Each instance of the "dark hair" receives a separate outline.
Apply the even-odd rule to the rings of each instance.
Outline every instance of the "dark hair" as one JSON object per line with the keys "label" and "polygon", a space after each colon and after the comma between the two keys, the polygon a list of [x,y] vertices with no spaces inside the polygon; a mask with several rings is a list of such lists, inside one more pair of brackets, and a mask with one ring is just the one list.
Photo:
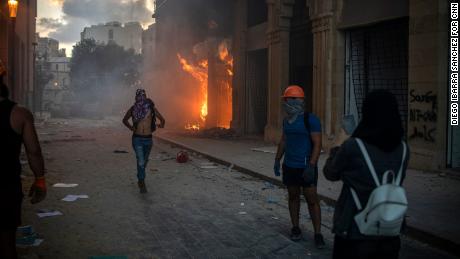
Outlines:
{"label": "dark hair", "polygon": [[369,93],[365,99],[362,108],[362,118],[352,136],[361,139],[367,143],[374,145],[386,152],[391,152],[400,145],[404,132],[396,98],[393,94],[385,90],[376,90]]}
{"label": "dark hair", "polygon": [[7,86],[3,81],[3,77],[5,76],[1,75],[0,76],[0,96],[4,98],[8,98],[9,96],[9,90]]}

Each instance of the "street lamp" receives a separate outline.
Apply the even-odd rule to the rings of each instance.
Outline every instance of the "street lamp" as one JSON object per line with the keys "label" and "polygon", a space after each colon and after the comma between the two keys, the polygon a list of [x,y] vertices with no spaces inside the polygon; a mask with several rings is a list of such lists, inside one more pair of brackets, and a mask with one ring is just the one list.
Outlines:
{"label": "street lamp", "polygon": [[8,69],[10,72],[10,83],[11,83],[10,87],[13,100],[15,97],[15,63],[15,27],[16,19],[18,8],[18,1],[16,0],[9,0],[8,3],[9,10],[9,14],[11,19],[11,23],[8,40],[8,48],[10,49],[9,54],[9,58],[8,62],[9,64]]}
{"label": "street lamp", "polygon": [[16,0],[9,0],[8,3],[9,8],[10,18],[16,18],[18,7],[18,1]]}

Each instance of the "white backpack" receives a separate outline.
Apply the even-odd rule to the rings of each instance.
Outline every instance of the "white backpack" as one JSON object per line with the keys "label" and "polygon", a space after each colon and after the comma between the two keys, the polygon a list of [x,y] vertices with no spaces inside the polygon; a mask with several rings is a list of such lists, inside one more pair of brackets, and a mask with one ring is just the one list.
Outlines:
{"label": "white backpack", "polygon": [[[359,230],[363,235],[382,236],[399,236],[401,228],[407,208],[408,204],[404,187],[400,186],[403,168],[407,150],[406,144],[402,141],[403,147],[403,152],[401,165],[397,176],[390,170],[385,171],[381,184],[378,178],[374,167],[371,161],[368,153],[361,139],[356,138],[356,141],[363,155],[377,187],[372,192],[365,208],[363,208],[354,189],[350,187],[353,198],[359,211],[360,211],[354,218]],[[392,174],[392,182],[388,181],[389,174]]]}

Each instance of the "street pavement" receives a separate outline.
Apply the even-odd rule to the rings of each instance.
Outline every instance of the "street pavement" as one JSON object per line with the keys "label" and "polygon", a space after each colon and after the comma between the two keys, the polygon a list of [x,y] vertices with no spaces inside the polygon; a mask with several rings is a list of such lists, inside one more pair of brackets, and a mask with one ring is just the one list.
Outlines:
{"label": "street pavement", "polygon": [[[460,253],[460,224],[458,224],[458,218],[460,214],[460,178],[451,176],[447,174],[442,174],[408,169],[404,185],[407,192],[409,204],[407,216],[407,221],[410,232],[414,235],[438,244]],[[157,138],[197,151],[206,156],[234,165],[260,177],[280,183],[280,177],[275,177],[272,170],[275,153],[254,152],[252,148],[261,148],[266,151],[274,151],[275,147],[263,142],[263,140],[255,138],[239,138],[235,140],[203,138],[193,137],[189,134],[180,134],[176,131],[164,130],[157,134]],[[336,201],[342,188],[341,182],[331,182],[325,179],[322,170],[328,154],[324,153],[320,156],[319,165],[320,172],[319,174],[318,191],[325,200]]]}
{"label": "street pavement", "polygon": [[[149,193],[140,195],[137,185],[135,158],[131,146],[129,132],[116,120],[96,121],[76,119],[71,120],[51,120],[38,126],[47,169],[48,195],[44,202],[32,206],[26,198],[23,207],[23,223],[34,227],[44,241],[37,247],[19,248],[21,258],[87,258],[91,256],[126,256],[130,258],[331,258],[333,236],[330,232],[333,208],[322,203],[323,228],[327,246],[324,250],[315,249],[312,239],[313,234],[305,203],[303,201],[301,219],[304,239],[299,242],[293,242],[289,239],[290,223],[287,207],[287,194],[285,189],[274,186],[266,182],[222,165],[214,164],[204,157],[192,154],[191,161],[179,165],[175,160],[175,155],[180,149],[155,141],[148,168],[146,182]],[[448,254],[403,236],[401,258],[454,258]],[[60,210],[64,215],[48,218],[38,218],[36,212],[41,209]],[[72,202],[61,201],[67,194],[86,195],[90,197]],[[26,165],[24,172],[24,191],[30,186],[33,177]],[[78,188],[60,188],[50,187],[55,183],[78,183]],[[257,160],[256,156],[249,159]]]}

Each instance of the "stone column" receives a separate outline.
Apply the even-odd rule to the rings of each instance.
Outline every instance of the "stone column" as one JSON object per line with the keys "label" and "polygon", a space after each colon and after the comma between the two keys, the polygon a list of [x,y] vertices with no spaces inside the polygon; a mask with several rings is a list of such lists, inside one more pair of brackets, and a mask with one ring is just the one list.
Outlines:
{"label": "stone column", "polygon": [[233,40],[234,70],[234,74],[232,88],[232,115],[231,128],[236,130],[238,134],[243,134],[245,130],[246,112],[246,85],[245,81],[246,61],[246,56],[247,46],[246,42],[247,26],[247,0],[238,0],[235,6],[235,26]]}
{"label": "stone column", "polygon": [[313,44],[313,86],[312,92],[313,96],[312,101],[312,112],[316,114],[320,119],[323,126],[324,137],[329,137],[332,133],[332,86],[331,82],[332,74],[332,63],[331,61],[333,49],[333,25],[335,28],[333,17],[333,4],[331,0],[307,0],[307,6],[309,7],[310,17],[312,22]]}
{"label": "stone column", "polygon": [[292,8],[294,4],[295,0],[267,0],[268,8],[268,29],[267,33],[268,39],[268,112],[267,124],[265,128],[265,141],[270,142],[278,142],[281,136],[282,109],[281,104],[281,99],[282,91],[288,86],[289,80],[289,42],[290,20],[292,16]]}
{"label": "stone column", "polygon": [[410,167],[426,170],[445,169],[447,161],[446,155],[448,115],[447,106],[449,96],[447,95],[449,60],[448,54],[449,30],[449,6],[447,1],[440,1],[432,0],[428,1],[416,0],[409,0],[409,42],[408,99],[409,116],[407,137],[411,152]]}

